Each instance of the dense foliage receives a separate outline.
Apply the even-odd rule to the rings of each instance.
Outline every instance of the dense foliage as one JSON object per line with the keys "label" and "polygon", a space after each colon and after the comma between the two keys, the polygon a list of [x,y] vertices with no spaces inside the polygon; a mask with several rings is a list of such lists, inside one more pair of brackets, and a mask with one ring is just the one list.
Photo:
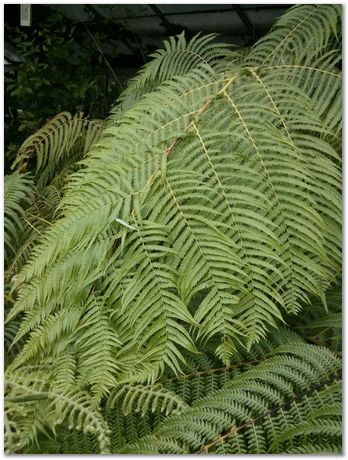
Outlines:
{"label": "dense foliage", "polygon": [[61,113],[23,143],[14,164],[16,172],[5,177],[5,249],[6,335],[5,438],[7,451],[13,453],[336,453],[341,452],[341,146],[340,5],[304,5],[291,8],[265,37],[249,50],[238,52],[216,42],[215,36],[197,36],[187,43],[184,34],[168,40],[130,83],[113,108],[106,123]]}
{"label": "dense foliage", "polygon": [[[13,46],[21,59],[16,65],[6,66],[4,86],[5,92],[5,166],[8,170],[19,147],[28,136],[61,111],[81,110],[93,117],[105,117],[111,105],[113,95],[120,90],[119,84],[112,75],[103,57],[94,42],[103,43],[110,41],[110,34],[97,34],[91,38],[84,29],[83,46],[80,44],[82,40],[75,24],[66,20],[63,15],[48,8],[43,7],[31,28],[5,26],[6,41]],[[114,55],[119,52],[115,48]]]}

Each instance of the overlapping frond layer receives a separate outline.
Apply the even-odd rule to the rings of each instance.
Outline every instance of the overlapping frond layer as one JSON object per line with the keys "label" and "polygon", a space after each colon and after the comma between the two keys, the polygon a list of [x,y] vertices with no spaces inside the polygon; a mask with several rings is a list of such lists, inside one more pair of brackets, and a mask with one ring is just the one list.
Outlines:
{"label": "overlapping frond layer", "polygon": [[85,154],[98,139],[103,127],[103,122],[98,120],[89,120],[80,112],[73,116],[68,112],[62,112],[46,123],[42,128],[26,139],[22,145],[12,166],[12,169],[22,170],[26,170],[27,164],[32,158],[36,158],[36,174],[38,178],[38,186],[43,187],[49,183],[62,167],[66,168],[67,164],[75,161]]}
{"label": "overlapping frond layer", "polygon": [[[73,388],[61,390],[53,389],[50,385],[51,370],[49,366],[37,366],[33,368],[25,367],[19,371],[7,371],[5,379],[5,393],[9,393],[5,402],[5,413],[9,414],[12,425],[7,431],[6,435],[5,452],[10,453],[18,452],[28,444],[37,442],[40,433],[50,436],[55,433],[55,428],[65,421],[70,429],[75,428],[86,433],[92,433],[98,436],[100,453],[108,453],[109,431],[106,423],[91,401],[89,393]],[[23,417],[24,409],[26,415]]]}
{"label": "overlapping frond layer", "polygon": [[127,87],[118,100],[116,105],[112,108],[109,119],[110,124],[114,123],[146,93],[154,91],[159,85],[168,80],[172,80],[174,77],[186,75],[189,71],[202,65],[216,72],[220,70],[225,71],[227,63],[230,67],[239,60],[239,53],[231,50],[231,46],[215,42],[218,34],[208,34],[203,36],[199,33],[190,40],[187,40],[183,31],[178,37],[170,37],[164,44],[164,48],[157,51],[148,57],[153,58],[146,64],[143,67],[134,78],[130,80]]}
{"label": "overlapping frond layer", "polygon": [[274,350],[280,346],[294,345],[296,343],[300,344],[304,342],[299,336],[288,329],[282,327],[278,329],[273,329],[267,337],[256,344],[248,351],[240,344],[232,357],[228,366],[221,366],[221,362],[212,354],[215,349],[212,343],[210,346],[212,352],[201,355],[196,355],[186,356],[186,365],[183,370],[183,375],[165,377],[160,380],[161,384],[167,389],[181,396],[185,403],[191,405],[202,398],[214,391],[222,388],[229,382],[242,373],[256,366],[273,354]]}
{"label": "overlapping frond layer", "polygon": [[[89,304],[95,292],[102,306],[102,321],[122,344],[106,374],[108,383],[100,387],[103,395],[111,383],[154,382],[167,367],[178,373],[183,364],[185,349],[194,352],[217,337],[216,355],[227,364],[240,342],[249,348],[282,320],[284,313],[298,313],[311,294],[325,302],[325,291],[341,270],[340,118],[340,80],[337,54],[328,48],[338,34],[339,7],[306,5],[292,9],[271,34],[272,39],[259,42],[244,61],[229,67],[225,51],[202,37],[185,44],[182,36],[169,42],[165,53],[159,53],[134,84],[139,90],[144,89],[150,78],[162,80],[155,89],[135,101],[114,123],[110,121],[102,136],[83,161],[84,167],[70,177],[61,205],[63,216],[43,236],[20,275],[24,283],[11,315],[26,312],[19,335],[31,334],[28,345],[45,323],[66,324],[64,317],[80,306]],[[320,35],[302,52],[292,54],[298,30],[300,43],[308,20]],[[174,54],[185,47],[190,50],[201,47],[198,53],[184,53],[176,73]],[[18,356],[17,365],[42,358],[42,350],[35,354]],[[88,352],[91,362],[98,362],[97,341]],[[289,66],[274,57],[290,53]],[[61,327],[55,338],[66,337],[66,329]],[[84,320],[83,314],[76,319],[78,329]],[[256,59],[258,49],[262,60]]]}
{"label": "overlapping frond layer", "polygon": [[26,208],[32,204],[33,196],[33,179],[27,174],[20,174],[16,172],[16,173],[9,175],[5,175],[4,180],[4,240],[5,262],[8,262],[10,257],[15,255],[20,241],[26,227],[26,224],[23,218]]}
{"label": "overlapping frond layer", "polygon": [[339,45],[339,41],[341,30],[341,5],[323,5],[309,4],[294,7],[290,9],[281,17],[277,21],[270,32],[255,44],[246,60],[247,65],[257,66],[287,64],[303,64],[312,63],[315,59],[329,48],[333,48]]}
{"label": "overlapping frond layer", "polygon": [[303,311],[300,323],[297,318],[288,318],[288,324],[296,328],[297,331],[308,340],[314,343],[328,347],[339,355],[343,354],[342,353],[342,284],[338,282],[338,285],[330,287],[327,291],[326,296],[327,306],[323,306],[319,299],[315,298],[311,299],[311,304],[306,307]]}
{"label": "overlapping frond layer", "polygon": [[[340,361],[327,349],[306,344],[298,335],[288,329],[272,330],[268,338],[253,346],[249,352],[240,346],[228,367],[220,367],[216,358],[210,353],[200,356],[193,354],[191,361],[187,355],[186,375],[165,377],[158,383],[150,385],[119,385],[109,397],[103,413],[109,428],[110,452],[115,454],[126,453],[186,453],[202,451],[210,453],[290,453],[308,449],[308,433],[312,441],[312,453],[341,452],[340,433]],[[99,452],[98,434],[80,429],[74,423],[71,430],[66,424],[58,425],[54,440],[42,415],[38,414],[37,423],[41,420],[44,429],[37,439],[39,449],[31,443],[25,450],[29,453],[90,454]],[[60,377],[65,372],[70,385],[74,385],[73,371],[75,364],[75,359],[67,354],[65,359],[52,365],[55,378],[63,383]],[[42,369],[48,377],[51,365]],[[54,386],[55,393],[63,391],[63,387]],[[36,400],[35,405],[43,404],[43,400]],[[171,426],[175,428],[171,436]]]}
{"label": "overlapping frond layer", "polygon": [[208,394],[179,415],[172,415],[157,425],[152,434],[123,449],[122,453],[152,454],[213,453],[253,454],[287,452],[301,446],[309,434],[317,453],[331,451],[330,444],[339,448],[341,441],[342,431],[340,423],[340,387],[339,380],[340,361],[329,350],[297,342],[274,349],[269,358],[251,369],[237,375],[220,390]]}

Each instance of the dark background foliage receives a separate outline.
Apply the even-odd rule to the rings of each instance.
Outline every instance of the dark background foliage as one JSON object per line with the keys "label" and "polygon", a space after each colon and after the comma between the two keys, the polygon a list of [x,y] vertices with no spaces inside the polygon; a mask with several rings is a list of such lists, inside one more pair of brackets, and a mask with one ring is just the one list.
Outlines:
{"label": "dark background foliage", "polygon": [[[78,32],[74,24],[66,19],[61,13],[49,10],[38,19],[36,25],[30,28],[6,26],[6,37],[15,47],[21,59],[19,63],[5,72],[5,136],[6,168],[7,170],[21,143],[48,120],[61,111],[69,111],[73,113],[80,110],[92,118],[105,118],[112,102],[118,94],[120,89],[109,69],[105,65],[103,57],[93,43],[91,38],[87,36],[83,47],[79,46],[80,41]],[[107,40],[107,34],[102,34],[97,40]]]}
{"label": "dark background foliage", "polygon": [[160,47],[166,37],[185,31],[188,38],[198,32],[219,32],[223,41],[246,47],[254,43],[290,5],[221,5],[217,4],[167,5],[32,5],[32,18],[31,27],[20,26],[20,4],[6,4],[5,11],[5,172],[8,173],[16,153],[25,139],[58,113],[62,111],[76,112],[83,111],[89,118],[105,118],[112,104],[126,85],[126,81],[148,60],[148,55]]}

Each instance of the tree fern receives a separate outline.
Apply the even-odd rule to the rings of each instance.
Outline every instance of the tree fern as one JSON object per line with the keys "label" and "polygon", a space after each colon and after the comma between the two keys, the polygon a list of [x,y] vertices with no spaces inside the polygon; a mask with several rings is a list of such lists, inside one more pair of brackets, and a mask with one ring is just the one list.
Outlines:
{"label": "tree fern", "polygon": [[[318,114],[322,101],[299,82],[284,85],[284,78],[274,79],[274,74],[261,66],[250,68],[250,57],[238,67],[220,74],[213,67],[195,66],[185,75],[168,80],[140,99],[114,126],[110,123],[101,139],[85,161],[85,168],[71,177],[62,205],[65,215],[45,236],[22,274],[32,289],[45,278],[45,295],[53,308],[55,285],[66,293],[68,282],[74,297],[82,288],[66,275],[68,267],[80,251],[87,252],[98,239],[108,241],[110,256],[99,261],[101,270],[98,280],[107,306],[114,305],[116,333],[126,337],[125,345],[133,370],[129,380],[155,380],[167,365],[179,370],[182,355],[179,346],[188,349],[218,334],[222,339],[215,352],[227,363],[239,339],[249,347],[281,319],[284,312],[298,312],[310,294],[320,295],[324,302],[324,288],[333,280],[339,269],[340,223],[331,216],[339,216],[339,157],[331,143],[331,136]],[[337,8],[325,8],[321,19],[327,24],[327,37],[338,34],[331,17],[337,17]],[[308,15],[306,7],[293,9],[283,18],[277,30],[293,22],[301,14],[305,22]],[[35,295],[31,295],[32,303],[26,302],[26,311],[40,308]],[[196,292],[205,295],[199,305],[191,305]],[[122,244],[112,250],[112,240],[121,235]],[[262,41],[253,48],[251,56],[264,46]],[[318,41],[317,58],[323,45],[321,37]],[[54,285],[47,281],[50,272],[54,274]],[[140,332],[149,329],[149,334],[141,337]],[[338,73],[331,77],[336,85]],[[282,48],[286,49],[286,42],[282,37]],[[76,302],[67,298],[65,304]]]}
{"label": "tree fern", "polygon": [[[305,451],[336,452],[339,448],[340,427],[338,418],[340,361],[332,331],[340,322],[338,309],[332,308],[327,289],[341,278],[341,137],[340,7],[336,5],[305,5],[291,8],[267,35],[245,53],[237,53],[216,42],[216,36],[197,36],[188,42],[183,35],[171,38],[133,80],[117,102],[101,134],[98,122],[82,120],[81,115],[60,114],[23,144],[14,166],[23,172],[36,157],[34,213],[29,207],[30,221],[21,209],[22,192],[15,198],[7,234],[15,239],[15,224],[23,216],[38,232],[20,263],[11,265],[12,293],[17,297],[6,318],[12,348],[18,347],[8,365],[8,451],[32,449],[35,442],[53,452],[64,451],[69,438],[77,453],[104,451],[135,453],[272,453]],[[286,322],[311,341],[312,329],[305,329],[315,317],[321,327],[331,327],[315,342],[333,349],[309,345],[290,332],[273,332]],[[11,247],[15,258],[19,247]],[[36,218],[43,227],[34,227]],[[15,173],[9,181],[22,177]]]}

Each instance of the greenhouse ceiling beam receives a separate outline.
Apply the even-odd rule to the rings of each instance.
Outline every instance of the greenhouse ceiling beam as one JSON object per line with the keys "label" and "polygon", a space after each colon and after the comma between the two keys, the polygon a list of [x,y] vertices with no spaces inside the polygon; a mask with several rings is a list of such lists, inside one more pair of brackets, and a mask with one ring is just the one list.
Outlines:
{"label": "greenhouse ceiling beam", "polygon": [[255,28],[250,20],[240,5],[233,5],[233,8],[236,12],[238,16],[246,28],[249,35],[251,35],[252,41],[255,41],[257,37]]}
{"label": "greenhouse ceiling beam", "polygon": [[[146,62],[143,50],[139,50],[139,51],[133,46],[124,34],[122,29],[113,27],[113,30],[116,30],[118,39],[123,42],[123,43],[136,58],[139,62]],[[88,4],[89,5],[86,5],[87,10],[91,12],[93,14],[97,21],[104,23],[107,18],[101,15],[92,5]]]}
{"label": "greenhouse ceiling beam", "polygon": [[169,34],[174,35],[182,31],[182,29],[178,30],[178,26],[174,24],[171,23],[156,5],[150,4],[151,9],[154,11],[157,16],[161,19],[162,23],[162,24]]}
{"label": "greenhouse ceiling beam", "polygon": [[[216,14],[220,13],[223,14],[230,10],[229,5],[227,4],[220,4],[219,7],[208,9],[198,9],[190,11],[183,10],[179,10],[180,4],[176,4],[178,11],[166,12],[165,15],[166,19],[170,16],[183,16],[214,13]],[[253,12],[258,11],[280,11],[280,13],[294,5],[292,4],[273,4],[269,5],[265,4],[255,5],[243,4],[243,11],[249,11]],[[122,17],[122,20],[137,19],[143,19],[155,17],[151,14],[140,14],[138,15],[134,14],[132,15]]]}

